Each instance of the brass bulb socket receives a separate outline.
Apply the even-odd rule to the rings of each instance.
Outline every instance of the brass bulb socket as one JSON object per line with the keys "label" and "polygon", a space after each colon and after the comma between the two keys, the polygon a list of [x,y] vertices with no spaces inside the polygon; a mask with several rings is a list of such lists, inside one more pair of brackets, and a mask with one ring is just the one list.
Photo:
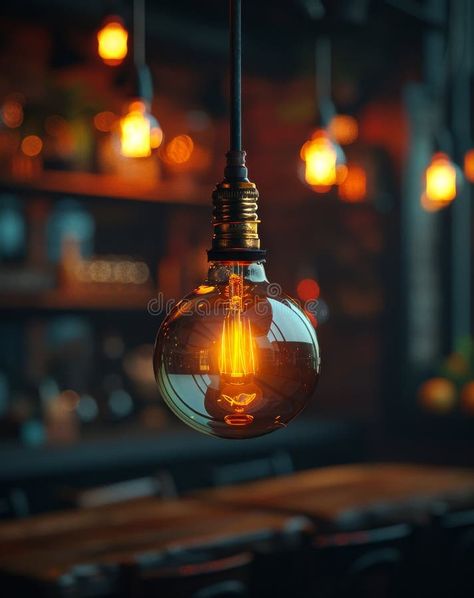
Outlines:
{"label": "brass bulb socket", "polygon": [[258,225],[260,221],[257,214],[258,191],[254,183],[247,181],[230,181],[225,180],[217,186],[212,196],[213,202],[213,229],[212,250],[251,250],[260,248],[260,240],[258,234]]}

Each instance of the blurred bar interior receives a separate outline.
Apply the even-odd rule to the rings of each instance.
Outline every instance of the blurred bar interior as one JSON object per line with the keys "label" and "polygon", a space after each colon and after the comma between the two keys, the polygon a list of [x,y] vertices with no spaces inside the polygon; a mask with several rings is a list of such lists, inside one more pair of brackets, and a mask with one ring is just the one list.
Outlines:
{"label": "blurred bar interior", "polygon": [[243,138],[252,180],[258,184],[262,241],[269,254],[268,275],[304,305],[321,344],[322,374],[314,400],[288,428],[261,438],[234,442],[203,436],[185,427],[162,402],[153,374],[153,341],[167,308],[204,280],[211,235],[211,192],[222,176],[228,144],[228,5],[220,0],[82,0],[16,0],[0,7],[0,519],[0,582],[8,595],[96,597],[187,596],[195,598],[265,596],[377,597],[474,596],[474,347],[472,317],[472,241],[474,10],[471,0],[243,0]]}

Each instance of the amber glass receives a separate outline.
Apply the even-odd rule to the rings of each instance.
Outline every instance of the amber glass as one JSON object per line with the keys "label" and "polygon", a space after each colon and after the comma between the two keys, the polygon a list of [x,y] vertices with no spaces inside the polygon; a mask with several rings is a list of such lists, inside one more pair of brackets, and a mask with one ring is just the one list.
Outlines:
{"label": "amber glass", "polygon": [[320,366],[319,347],[314,329],[301,307],[281,292],[279,286],[268,283],[262,263],[214,262],[210,266],[207,280],[176,305],[164,321],[157,335],[154,358],[155,375],[163,398],[173,412],[187,424],[200,432],[226,438],[250,438],[266,434],[286,426],[306,405],[313,395],[318,381]]}

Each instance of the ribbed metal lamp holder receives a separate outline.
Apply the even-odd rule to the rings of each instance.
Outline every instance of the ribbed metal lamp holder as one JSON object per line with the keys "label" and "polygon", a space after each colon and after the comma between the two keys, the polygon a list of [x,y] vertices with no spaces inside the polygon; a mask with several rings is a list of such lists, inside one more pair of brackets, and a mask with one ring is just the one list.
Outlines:
{"label": "ribbed metal lamp holder", "polygon": [[265,259],[266,252],[260,248],[260,241],[258,233],[258,226],[260,222],[257,212],[258,198],[259,194],[255,184],[247,179],[247,169],[245,165],[245,151],[232,151],[227,154],[227,166],[225,170],[225,179],[217,185],[212,195],[213,205],[213,230],[212,249],[208,251],[208,260],[213,261],[261,261]]}

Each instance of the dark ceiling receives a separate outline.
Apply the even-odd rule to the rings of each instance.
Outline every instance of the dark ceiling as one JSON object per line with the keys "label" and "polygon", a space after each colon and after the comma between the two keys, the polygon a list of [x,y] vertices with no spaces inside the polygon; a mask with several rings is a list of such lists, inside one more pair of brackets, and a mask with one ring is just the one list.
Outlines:
{"label": "dark ceiling", "polygon": [[[336,77],[357,79],[361,92],[358,102],[363,102],[377,90],[378,94],[390,94],[409,69],[416,71],[420,63],[420,44],[423,28],[429,25],[429,14],[422,13],[420,2],[412,0],[243,0],[244,58],[243,65],[244,71],[271,78],[290,79],[300,76],[309,78],[314,72],[314,41],[317,35],[329,33],[333,42],[333,70]],[[150,60],[172,65],[174,61],[184,61],[200,69],[216,67],[222,72],[227,56],[227,0],[147,0],[147,52]],[[132,0],[124,0],[120,2],[92,0],[18,0],[1,4],[0,13],[3,17],[44,24],[54,32],[56,38],[62,38],[67,43],[69,32],[83,30],[88,33],[96,29],[106,13],[121,11],[126,19],[130,18]]]}

